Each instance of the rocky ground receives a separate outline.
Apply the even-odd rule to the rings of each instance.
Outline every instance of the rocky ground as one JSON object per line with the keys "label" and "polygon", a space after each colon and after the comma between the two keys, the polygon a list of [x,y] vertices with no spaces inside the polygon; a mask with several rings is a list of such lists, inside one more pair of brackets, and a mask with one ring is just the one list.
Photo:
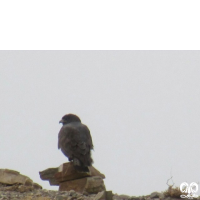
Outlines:
{"label": "rocky ground", "polygon": [[[96,194],[89,194],[86,192],[80,193],[73,190],[65,191],[58,191],[42,189],[42,188],[39,184],[35,183],[27,176],[23,175],[16,171],[8,169],[0,169],[0,200],[174,200],[181,199],[180,197],[181,193],[178,187],[174,188],[174,187],[169,185],[168,189],[164,192],[160,193],[156,192],[151,193],[150,195],[142,196],[137,197],[137,196],[120,195],[116,194],[112,194],[112,191],[105,191],[99,190],[102,192],[96,192]],[[200,200],[200,196],[196,199]],[[93,193],[95,192],[90,192]]]}
{"label": "rocky ground", "polygon": [[[92,195],[88,196],[78,193],[72,190],[71,191],[61,192],[52,190],[40,189],[27,188],[26,190],[21,190],[22,187],[20,186],[16,186],[14,189],[13,186],[1,186],[0,189],[0,200],[72,200],[76,199],[81,200],[85,199],[86,200],[93,200],[96,195]],[[10,187],[12,187],[12,191],[11,189]]]}
{"label": "rocky ground", "polygon": [[27,186],[19,184],[9,185],[4,184],[0,183],[0,200],[73,200],[77,199],[78,200],[96,200],[105,199],[105,191],[101,192],[97,194],[86,194],[88,193],[83,194],[73,191],[75,190],[65,191],[58,191],[42,189],[37,185]]}
{"label": "rocky ground", "polygon": [[174,197],[166,196],[162,193],[154,192],[149,195],[145,196],[138,196],[140,197],[124,195],[113,194],[111,198],[105,198],[105,192],[100,192],[97,194],[83,194],[76,192],[72,190],[68,191],[58,191],[50,190],[35,188],[33,186],[15,185],[10,186],[1,184],[0,187],[0,200],[77,200],[111,200],[109,199],[116,200],[173,200],[182,199],[179,197]]}

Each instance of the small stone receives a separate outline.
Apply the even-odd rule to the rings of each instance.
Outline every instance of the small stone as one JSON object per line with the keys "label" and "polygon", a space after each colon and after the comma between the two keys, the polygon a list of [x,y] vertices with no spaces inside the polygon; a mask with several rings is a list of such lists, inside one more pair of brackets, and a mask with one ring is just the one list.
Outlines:
{"label": "small stone", "polygon": [[160,194],[159,192],[153,192],[150,194],[150,198],[159,198]]}
{"label": "small stone", "polygon": [[31,179],[27,179],[24,184],[26,186],[32,186],[33,185],[33,181]]}
{"label": "small stone", "polygon": [[94,200],[105,200],[106,198],[106,196],[105,191],[101,191],[103,192],[99,192],[95,197]]}
{"label": "small stone", "polygon": [[128,200],[140,200],[140,197],[132,196],[128,198],[130,199]]}
{"label": "small stone", "polygon": [[112,191],[105,191],[106,196],[106,200],[112,200],[113,199],[113,195]]}
{"label": "small stone", "polygon": [[130,196],[122,194],[123,195],[119,195],[120,199],[129,199],[130,197]]}
{"label": "small stone", "polygon": [[73,190],[70,190],[69,193],[70,196],[72,196],[77,193]]}
{"label": "small stone", "polygon": [[38,190],[35,194],[35,196],[41,196],[41,192],[39,191]]}
{"label": "small stone", "polygon": [[57,197],[56,195],[56,200],[67,200],[69,198],[66,196],[58,195]]}
{"label": "small stone", "polygon": [[34,183],[33,184],[33,188],[36,189],[42,189],[42,186],[38,185],[40,184]]}
{"label": "small stone", "polygon": [[83,194],[83,195],[88,196],[89,195],[88,192],[84,191]]}
{"label": "small stone", "polygon": [[160,199],[164,199],[165,197],[163,193],[160,193],[159,197]]}

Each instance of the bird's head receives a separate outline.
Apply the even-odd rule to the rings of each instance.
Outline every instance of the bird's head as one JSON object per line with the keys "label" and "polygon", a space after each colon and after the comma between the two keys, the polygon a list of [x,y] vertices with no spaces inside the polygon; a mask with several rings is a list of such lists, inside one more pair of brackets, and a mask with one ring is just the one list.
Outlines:
{"label": "bird's head", "polygon": [[77,116],[73,114],[67,114],[66,116],[65,114],[59,122],[60,123],[64,124],[62,125],[67,124],[73,122],[81,122],[80,118]]}

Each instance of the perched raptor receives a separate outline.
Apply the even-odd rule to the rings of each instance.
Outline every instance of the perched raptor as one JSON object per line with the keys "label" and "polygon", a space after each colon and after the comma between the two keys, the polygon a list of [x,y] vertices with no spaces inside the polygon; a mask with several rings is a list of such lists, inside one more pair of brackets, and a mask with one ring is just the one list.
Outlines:
{"label": "perched raptor", "polygon": [[68,114],[64,116],[63,116],[59,123],[62,123],[63,125],[58,135],[58,149],[62,149],[61,150],[65,156],[67,156],[69,161],[73,161],[74,166],[77,171],[86,172],[88,172],[88,166],[92,165],[93,161],[91,157],[91,151],[93,148],[92,138],[91,137],[90,132],[87,126],[81,123],[81,121],[79,117],[73,114]]}

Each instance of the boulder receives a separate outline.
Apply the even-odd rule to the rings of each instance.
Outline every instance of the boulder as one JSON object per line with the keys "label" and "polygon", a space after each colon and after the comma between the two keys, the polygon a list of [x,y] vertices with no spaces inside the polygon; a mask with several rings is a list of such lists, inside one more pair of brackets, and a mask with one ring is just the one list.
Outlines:
{"label": "boulder", "polygon": [[50,185],[54,185],[59,186],[59,182],[55,179],[55,175],[58,171],[58,167],[56,168],[49,168],[40,172],[39,171],[40,177],[42,180],[48,180]]}
{"label": "boulder", "polygon": [[0,169],[0,183],[2,183],[6,185],[22,184],[27,186],[31,186],[33,183],[33,182],[30,178],[26,176],[21,174],[17,171],[12,170],[8,169]]}
{"label": "boulder", "polygon": [[48,180],[50,184],[51,185],[55,185],[59,186],[60,181],[61,182],[73,180],[82,178],[86,177],[97,176],[101,177],[103,180],[105,177],[105,175],[101,173],[96,169],[92,166],[88,167],[89,171],[90,172],[85,173],[76,171],[73,166],[73,163],[71,162],[67,162],[69,163],[65,163],[56,168],[49,168],[45,170],[39,172],[41,180]]}
{"label": "boulder", "polygon": [[68,191],[73,190],[77,192],[79,192],[83,194],[97,194],[98,192],[105,191],[105,187],[103,179],[105,178],[105,175],[101,173],[96,169],[92,166],[88,167],[88,172],[80,172],[76,171],[74,167],[72,162],[68,162],[61,165],[57,168],[49,168],[43,171],[39,172],[41,180],[48,180],[51,186],[52,185],[59,185],[59,191]]}
{"label": "boulder", "polygon": [[153,192],[150,194],[150,198],[159,198],[161,194],[162,193],[157,192]]}
{"label": "boulder", "polygon": [[90,172],[80,172],[76,171],[74,167],[72,162],[67,162],[69,163],[65,163],[60,166],[59,165],[58,171],[55,175],[55,179],[59,182],[67,181],[72,180],[78,179],[86,177],[98,176],[102,178],[103,180],[105,177],[105,175],[100,173],[99,171],[92,166],[88,167],[89,171]]}
{"label": "boulder", "polygon": [[98,176],[94,176],[92,177],[86,177],[79,179],[72,180],[63,182],[62,181],[59,185],[59,191],[64,191],[75,190],[76,192],[85,193],[93,194],[97,194],[98,192],[105,191],[105,186],[102,178]]}
{"label": "boulder", "polygon": [[112,191],[101,191],[103,192],[99,192],[94,198],[94,200],[112,200],[113,198],[113,196]]}

